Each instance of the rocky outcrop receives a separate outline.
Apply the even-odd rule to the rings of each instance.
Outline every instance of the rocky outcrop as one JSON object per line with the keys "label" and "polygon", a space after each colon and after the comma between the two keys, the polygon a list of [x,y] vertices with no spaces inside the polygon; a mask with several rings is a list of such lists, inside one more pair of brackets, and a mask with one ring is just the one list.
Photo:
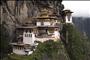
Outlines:
{"label": "rocky outcrop", "polygon": [[[60,18],[62,18],[61,15],[61,11],[63,10],[64,6],[61,4],[62,0],[57,1],[59,0],[55,1],[53,0],[52,2],[51,0],[45,1],[36,0],[28,1],[23,1],[25,0],[21,1],[19,0],[9,1],[4,1],[6,0],[0,2],[1,3],[0,8],[1,17],[0,18],[1,18],[1,22],[0,25],[4,25],[4,26],[7,30],[10,36],[11,41],[10,39],[11,42],[14,38],[15,36],[15,28],[20,25],[21,25],[27,20],[28,21],[33,20],[32,17],[34,17],[38,16],[38,15],[41,11],[42,8],[47,7],[48,9],[48,7],[52,8],[55,13],[59,15]],[[68,60],[68,59],[65,52],[64,53],[64,48],[63,48],[59,51],[61,52],[60,55],[61,53],[60,57],[61,56],[60,58],[64,60],[66,59]],[[65,55],[66,58],[64,59],[64,57],[63,59],[61,55]],[[59,56],[58,57],[59,59]]]}
{"label": "rocky outcrop", "polygon": [[[24,1],[17,0],[11,1],[2,0],[1,2],[0,0],[1,5],[0,3],[0,11],[1,15],[0,13],[1,17],[0,16],[1,20],[0,22],[2,23],[0,23],[1,25],[4,21],[6,25],[5,25],[7,29],[8,30],[9,30],[11,37],[13,33],[13,32],[15,29],[15,27],[23,23],[26,19],[26,18],[31,18],[37,16],[42,8],[45,7],[52,7],[55,12],[59,15],[61,16],[61,14],[60,14],[64,7],[61,3],[62,1],[63,0],[57,1],[59,0],[55,1],[51,1],[51,0],[46,1],[42,1],[38,0],[37,2],[37,0],[27,1],[22,0]],[[29,20],[31,19],[27,19]]]}
{"label": "rocky outcrop", "polygon": [[[62,0],[58,1],[59,0],[55,1],[49,1],[51,0],[46,1],[42,1],[38,0],[37,2],[37,0],[27,1],[23,0],[23,1],[18,0],[10,1],[3,0],[5,1],[1,1],[0,3],[2,4],[0,5],[1,9],[0,7],[1,13],[1,18],[0,16],[1,20],[1,25],[4,21],[5,22],[7,30],[11,33],[10,34],[11,38],[14,34],[15,27],[25,22],[26,18],[29,22],[29,20],[33,18],[31,17],[34,17],[38,15],[40,11],[43,7],[52,7],[55,12],[60,16],[61,16],[61,11],[63,10],[64,6],[61,4]],[[29,19],[27,18],[31,18]]]}

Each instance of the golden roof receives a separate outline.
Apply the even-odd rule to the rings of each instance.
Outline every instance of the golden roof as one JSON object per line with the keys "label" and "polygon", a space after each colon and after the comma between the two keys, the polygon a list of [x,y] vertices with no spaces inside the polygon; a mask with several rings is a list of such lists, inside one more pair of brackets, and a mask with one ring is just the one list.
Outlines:
{"label": "golden roof", "polygon": [[44,16],[42,17],[33,17],[36,19],[58,19],[55,17]]}
{"label": "golden roof", "polygon": [[49,12],[48,11],[47,9],[43,9],[40,14],[39,16],[33,18],[38,19],[56,19],[56,15]]}

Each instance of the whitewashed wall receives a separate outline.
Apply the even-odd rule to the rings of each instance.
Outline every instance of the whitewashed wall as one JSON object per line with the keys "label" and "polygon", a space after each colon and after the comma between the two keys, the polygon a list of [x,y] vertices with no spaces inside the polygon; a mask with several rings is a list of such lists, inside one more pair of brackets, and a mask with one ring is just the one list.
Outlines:
{"label": "whitewashed wall", "polygon": [[49,26],[50,24],[50,22],[44,22],[44,26]]}
{"label": "whitewashed wall", "polygon": [[60,37],[60,33],[58,31],[54,31],[54,35],[56,39],[59,39]]}
{"label": "whitewashed wall", "polygon": [[41,26],[41,22],[37,22],[37,26]]}
{"label": "whitewashed wall", "polygon": [[32,44],[30,45],[34,44],[35,38],[35,34],[28,32],[24,32],[23,35],[23,43],[26,44]]}
{"label": "whitewashed wall", "polygon": [[17,49],[13,49],[13,53],[20,55],[25,55],[26,54],[23,49],[21,50]]}
{"label": "whitewashed wall", "polygon": [[66,16],[66,23],[72,23],[72,16],[70,17],[70,21],[68,20],[68,16]]}

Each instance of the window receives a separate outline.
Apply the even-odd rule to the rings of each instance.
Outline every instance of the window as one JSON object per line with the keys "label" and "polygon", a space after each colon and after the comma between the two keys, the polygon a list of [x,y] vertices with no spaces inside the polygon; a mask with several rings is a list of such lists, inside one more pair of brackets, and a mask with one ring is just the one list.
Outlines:
{"label": "window", "polygon": [[68,17],[68,21],[70,21],[70,14]]}
{"label": "window", "polygon": [[71,15],[69,12],[67,15],[68,21],[70,21]]}
{"label": "window", "polygon": [[29,34],[29,37],[32,37],[32,34]]}
{"label": "window", "polygon": [[24,37],[32,37],[32,34],[30,33],[26,33],[25,32]]}
{"label": "window", "polygon": [[44,25],[44,22],[41,22],[41,25]]}
{"label": "window", "polygon": [[27,34],[23,35],[26,37],[27,37]]}
{"label": "window", "polygon": [[25,33],[25,38],[27,36]]}
{"label": "window", "polygon": [[49,33],[54,33],[54,31],[53,30],[49,30]]}

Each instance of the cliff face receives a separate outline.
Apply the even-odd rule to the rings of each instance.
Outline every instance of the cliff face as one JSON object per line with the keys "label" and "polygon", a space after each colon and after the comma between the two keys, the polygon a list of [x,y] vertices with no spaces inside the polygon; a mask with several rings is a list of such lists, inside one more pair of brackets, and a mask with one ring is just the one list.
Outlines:
{"label": "cliff face", "polygon": [[[21,1],[17,0],[11,1],[4,1],[6,0],[0,2],[1,3],[0,7],[2,8],[0,8],[1,12],[0,10],[1,14],[1,18],[0,16],[1,20],[1,24],[4,24],[8,31],[9,31],[11,38],[14,34],[15,27],[25,22],[26,18],[29,22],[29,20],[33,17],[34,17],[38,15],[40,11],[43,7],[52,7],[55,12],[59,15],[61,16],[60,13],[61,15],[61,10],[63,10],[64,6],[61,4],[62,0],[58,1],[49,1],[51,0],[46,1],[42,1],[38,0],[39,1],[35,0],[29,1],[23,1],[25,0]],[[29,19],[27,19],[27,18],[31,18]]]}
{"label": "cliff face", "polygon": [[[1,15],[0,19],[1,17],[1,21],[0,25],[4,25],[4,26],[7,30],[10,36],[11,41],[13,39],[15,34],[15,30],[16,26],[20,25],[26,21],[27,20],[29,21],[33,18],[31,17],[36,17],[40,12],[40,10],[44,7],[49,7],[53,8],[54,12],[56,12],[60,17],[61,15],[61,11],[63,10],[64,6],[61,4],[62,0],[56,1],[42,1],[38,0],[37,2],[37,0],[27,1],[18,1],[20,0],[16,1],[17,0],[13,1],[4,1],[6,0],[0,2],[1,3],[0,7],[2,8],[0,8],[1,12],[0,10]],[[60,55],[61,57],[60,58],[64,60],[68,60],[66,54],[66,52],[62,52],[66,49],[62,48],[60,49],[61,53],[60,52],[61,55]],[[63,58],[62,58],[61,54],[62,56],[63,54],[63,57],[65,56],[67,58]],[[1,40],[4,41],[6,40]],[[58,57],[59,59],[59,54]]]}

